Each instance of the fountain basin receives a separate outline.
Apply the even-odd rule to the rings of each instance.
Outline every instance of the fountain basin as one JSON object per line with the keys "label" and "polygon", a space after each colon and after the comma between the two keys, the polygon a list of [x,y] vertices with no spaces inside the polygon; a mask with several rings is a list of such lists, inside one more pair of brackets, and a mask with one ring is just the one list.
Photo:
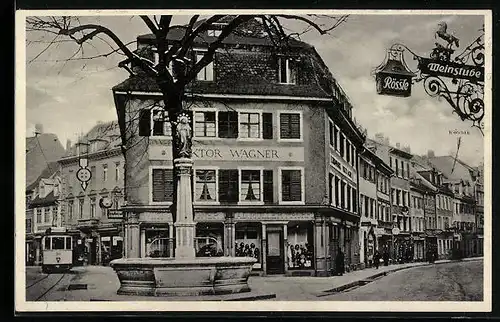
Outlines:
{"label": "fountain basin", "polygon": [[136,258],[118,259],[111,261],[110,265],[115,271],[120,282],[120,287],[116,294],[127,295],[160,296],[187,296],[216,295],[249,292],[248,281],[253,265],[257,260],[251,257],[206,257],[202,258],[185,259],[165,258]]}

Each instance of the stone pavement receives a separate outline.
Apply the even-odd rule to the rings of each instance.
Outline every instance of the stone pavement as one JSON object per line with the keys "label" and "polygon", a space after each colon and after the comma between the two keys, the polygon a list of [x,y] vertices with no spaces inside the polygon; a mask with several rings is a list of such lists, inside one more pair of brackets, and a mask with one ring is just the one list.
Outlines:
{"label": "stone pavement", "polygon": [[[320,277],[304,277],[270,276],[263,277],[253,276],[249,277],[249,284],[253,292],[257,294],[265,294],[276,293],[276,301],[328,300],[325,295],[333,294],[329,291],[347,288],[351,285],[376,275],[413,267],[452,262],[448,260],[437,260],[435,264],[423,263],[416,263],[398,264],[378,267],[380,269],[370,268],[349,272],[342,276]],[[137,296],[119,296],[115,293],[119,287],[119,280],[111,267],[85,266],[72,268],[75,274],[70,284],[75,289],[61,288],[55,291],[47,300],[51,300],[78,301],[113,300],[120,301],[149,301],[154,299]],[[168,300],[185,300],[196,301],[208,299],[205,297],[190,297],[188,298],[168,298]],[[483,259],[482,258],[468,258],[462,260],[474,260]],[[85,284],[88,289],[77,289]],[[167,300],[167,298],[157,298],[154,300]]]}

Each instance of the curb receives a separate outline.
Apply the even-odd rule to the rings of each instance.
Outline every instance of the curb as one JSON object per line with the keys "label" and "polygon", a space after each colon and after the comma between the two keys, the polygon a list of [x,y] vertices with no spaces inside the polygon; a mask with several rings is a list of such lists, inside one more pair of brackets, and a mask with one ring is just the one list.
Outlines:
{"label": "curb", "polygon": [[128,301],[126,302],[135,301],[133,302],[140,301],[248,301],[267,300],[276,298],[276,293],[258,293],[256,292],[252,294],[243,293],[220,295],[208,295],[191,297],[189,296],[184,297],[174,296],[170,297],[154,296],[133,296],[123,295],[113,296],[105,298],[95,298],[97,297],[90,298],[90,301]]}
{"label": "curb", "polygon": [[375,274],[359,280],[352,282],[330,289],[319,292],[316,296],[319,297],[328,296],[337,293],[342,292],[348,289],[360,286],[363,286],[375,280],[388,275],[395,272],[407,269],[419,267],[428,267],[428,266],[444,264],[460,262],[468,262],[482,260],[485,258],[481,257],[479,258],[472,258],[468,259],[452,260],[435,263],[428,263],[397,268],[379,273]]}

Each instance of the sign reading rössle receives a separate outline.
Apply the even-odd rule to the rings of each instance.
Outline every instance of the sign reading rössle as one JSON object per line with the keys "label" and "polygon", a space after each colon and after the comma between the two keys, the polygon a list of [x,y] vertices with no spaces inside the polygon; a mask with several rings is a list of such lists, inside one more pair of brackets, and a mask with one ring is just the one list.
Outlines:
{"label": "sign reading r\u00f6ssle", "polygon": [[431,59],[423,58],[419,58],[419,68],[422,73],[434,76],[440,76],[444,77],[462,79],[466,79],[473,82],[484,82],[484,68],[476,66],[459,64],[451,62],[435,60]]}
{"label": "sign reading r\u00f6ssle", "polygon": [[399,96],[406,97],[411,96],[411,81],[412,77],[407,75],[402,75],[395,73],[391,73],[379,72],[376,76],[376,85],[378,94],[395,96]]}

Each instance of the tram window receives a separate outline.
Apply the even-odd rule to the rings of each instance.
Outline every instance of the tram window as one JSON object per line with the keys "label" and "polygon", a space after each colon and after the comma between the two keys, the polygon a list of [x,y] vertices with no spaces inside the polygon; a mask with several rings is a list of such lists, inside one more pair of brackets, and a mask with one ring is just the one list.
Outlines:
{"label": "tram window", "polygon": [[52,249],[56,250],[60,250],[64,249],[65,245],[65,240],[64,242],[65,237],[52,237]]}
{"label": "tram window", "polygon": [[50,244],[51,238],[49,237],[45,237],[44,242],[44,249],[46,250],[50,250],[51,248],[50,249]]}
{"label": "tram window", "polygon": [[69,250],[71,250],[72,246],[72,244],[71,246],[72,242],[71,237],[65,237],[66,244],[66,248],[64,249]]}

